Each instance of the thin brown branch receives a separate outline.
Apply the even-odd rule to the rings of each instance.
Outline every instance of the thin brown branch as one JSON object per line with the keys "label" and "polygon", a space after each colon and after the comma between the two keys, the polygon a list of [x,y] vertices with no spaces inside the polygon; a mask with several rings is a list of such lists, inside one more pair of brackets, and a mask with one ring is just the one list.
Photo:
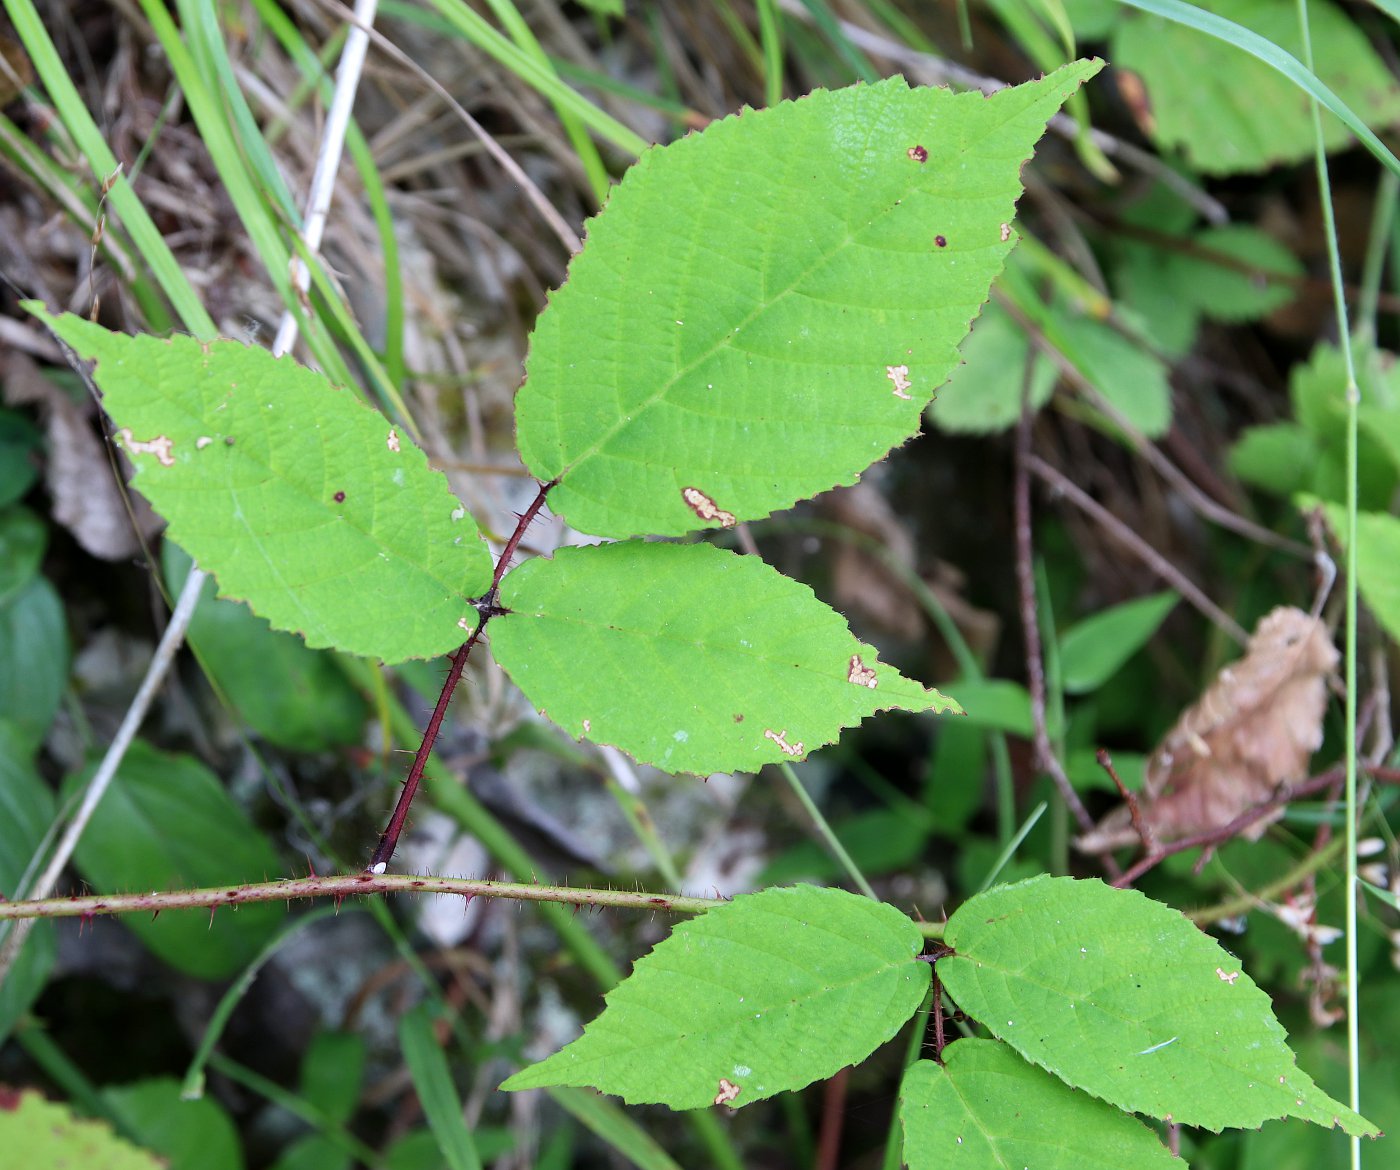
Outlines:
{"label": "thin brown branch", "polygon": [[1030,471],[1104,527],[1107,532],[1170,585],[1205,616],[1242,645],[1248,642],[1248,635],[1236,622],[1210,600],[1201,589],[1136,533],[1056,469],[1035,455],[1030,455],[1027,462]]}
{"label": "thin brown branch", "polygon": [[1093,821],[1073,788],[1051,743],[1046,718],[1046,690],[1034,582],[1028,465],[1030,458],[1030,410],[1024,403],[1017,429],[1014,490],[1015,562],[1020,608],[1025,644],[1028,682],[1034,730],[1034,742],[1037,766],[1049,774],[1064,802],[1075,818],[1083,833],[1093,828]]}

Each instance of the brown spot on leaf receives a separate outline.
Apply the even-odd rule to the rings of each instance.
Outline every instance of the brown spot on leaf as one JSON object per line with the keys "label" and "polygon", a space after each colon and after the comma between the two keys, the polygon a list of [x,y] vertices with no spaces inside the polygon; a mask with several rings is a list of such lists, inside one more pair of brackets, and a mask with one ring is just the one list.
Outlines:
{"label": "brown spot on leaf", "polygon": [[713,499],[696,487],[686,487],[681,490],[682,499],[691,510],[702,519],[708,521],[716,521],[724,528],[733,527],[737,521],[733,514],[718,507]]}
{"label": "brown spot on leaf", "polygon": [[343,491],[337,491],[333,498],[336,503],[343,503],[346,498],[346,493]]}
{"label": "brown spot on leaf", "polygon": [[[1280,786],[1306,777],[1309,760],[1322,741],[1322,722],[1327,700],[1327,680],[1340,658],[1323,623],[1297,608],[1279,607],[1262,619],[1249,640],[1244,657],[1223,670],[1196,703],[1185,711],[1149,759],[1137,801],[1143,824],[1158,841],[1165,842],[1216,829],[1273,797]],[[1098,852],[1139,843],[1128,808],[1118,808],[1075,843],[1084,852]],[[1279,805],[1242,832],[1246,839],[1257,840],[1284,812]]]}
{"label": "brown spot on leaf", "polygon": [[401,449],[400,441],[395,428],[391,428],[388,435],[387,444],[388,450],[397,454]]}
{"label": "brown spot on leaf", "polygon": [[161,466],[170,467],[176,465],[172,454],[173,442],[168,436],[160,435],[152,439],[143,441],[134,438],[130,429],[122,428],[118,433],[126,449],[132,454],[154,454]]}
{"label": "brown spot on leaf", "polygon": [[914,145],[909,148],[906,155],[912,160],[922,164],[928,160],[928,151],[923,145]]}
{"label": "brown spot on leaf", "polygon": [[732,718],[736,724],[744,722],[745,717],[742,713],[735,713]]}
{"label": "brown spot on leaf", "polygon": [[865,667],[859,654],[851,656],[848,672],[848,682],[874,690],[878,683],[876,671],[872,668]]}
{"label": "brown spot on leaf", "polygon": [[786,734],[786,729],[776,732],[771,729],[765,729],[763,733],[764,738],[772,741],[784,754],[794,757],[802,755],[805,750],[805,745],[800,741],[794,744],[788,744],[785,738]]}
{"label": "brown spot on leaf", "polygon": [[911,387],[912,383],[909,378],[909,369],[907,365],[886,366],[886,375],[893,385],[893,395],[906,400],[911,400],[911,396],[907,392]]}
{"label": "brown spot on leaf", "polygon": [[724,1078],[720,1078],[718,1082],[718,1091],[712,1104],[718,1106],[734,1101],[741,1092],[741,1087]]}
{"label": "brown spot on leaf", "polygon": [[935,245],[939,248],[945,248],[948,242],[946,237],[941,234],[935,236]]}

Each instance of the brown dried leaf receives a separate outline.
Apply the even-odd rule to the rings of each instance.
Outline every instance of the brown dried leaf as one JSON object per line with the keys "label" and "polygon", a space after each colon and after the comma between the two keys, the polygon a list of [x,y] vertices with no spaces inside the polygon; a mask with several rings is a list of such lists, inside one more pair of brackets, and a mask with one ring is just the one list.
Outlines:
{"label": "brown dried leaf", "polygon": [[[1295,607],[1278,607],[1260,621],[1241,660],[1225,668],[1197,702],[1185,712],[1150,757],[1137,803],[1145,825],[1160,842],[1217,829],[1274,795],[1280,785],[1303,779],[1311,756],[1321,743],[1327,679],[1340,659],[1323,623]],[[1090,853],[1139,843],[1126,806],[1109,813],[1094,830],[1077,839],[1077,848]],[[1253,823],[1242,835],[1254,841],[1283,813],[1281,807]]]}

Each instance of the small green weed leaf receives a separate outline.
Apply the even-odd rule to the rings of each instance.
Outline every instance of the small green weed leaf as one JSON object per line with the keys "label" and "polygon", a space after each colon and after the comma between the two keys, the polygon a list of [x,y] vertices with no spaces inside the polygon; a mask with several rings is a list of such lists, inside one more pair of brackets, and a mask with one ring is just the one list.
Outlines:
{"label": "small green weed leaf", "polygon": [[47,540],[47,532],[43,523],[28,508],[12,507],[0,512],[0,605],[4,604],[37,575]]}
{"label": "small green weed leaf", "polygon": [[1028,389],[1029,406],[1034,412],[1049,399],[1056,380],[1056,370],[1048,360],[1032,354],[1026,332],[995,302],[987,305],[960,349],[963,360],[928,408],[929,418],[942,429],[949,432],[986,433],[1001,431],[1013,426],[1020,417],[1027,362],[1035,362]]}
{"label": "small green weed leaf", "polygon": [[[1400,519],[1388,513],[1362,512],[1357,515],[1356,573],[1358,587],[1366,603],[1392,640],[1400,642],[1400,579],[1395,570],[1400,561]],[[1339,542],[1345,542],[1347,528],[1344,508],[1328,503],[1325,507],[1328,523]]]}
{"label": "small green weed leaf", "polygon": [[314,1036],[303,1057],[300,1072],[300,1096],[327,1118],[339,1125],[348,1124],[355,1111],[363,1086],[367,1049],[365,1037],[353,1032],[325,1031]]}
{"label": "small green weed leaf", "polygon": [[[357,741],[368,711],[365,700],[326,651],[313,651],[293,635],[275,630],[241,603],[214,598],[215,585],[208,581],[186,635],[203,666],[225,698],[254,732],[277,745],[300,751],[314,751]],[[161,549],[162,567],[172,595],[178,595],[189,572],[190,558],[172,541],[166,540]]]}
{"label": "small green weed leaf", "polygon": [[808,587],[783,576],[756,557],[741,556],[707,544],[623,543],[560,550],[552,560],[535,558],[505,576],[500,603],[511,612],[491,622],[492,653],[534,704],[571,734],[619,747],[640,761],[674,772],[757,771],[764,763],[797,760],[839,736],[840,730],[882,709],[956,711],[957,703],[902,676],[850,633],[842,617],[817,600]]}
{"label": "small green weed leaf", "polygon": [[575,1041],[551,1057],[510,1077],[502,1087],[509,1090],[557,1086],[592,1086],[632,1103],[659,1102],[680,1110],[725,1103],[732,1109],[804,1086],[861,1060],[890,1038],[917,1009],[930,983],[928,965],[915,959],[923,943],[916,924],[891,907],[837,889],[799,886],[743,895],[675,928],[671,935],[637,963],[631,976],[607,995],[605,1011]]}
{"label": "small green weed leaf", "polygon": [[[56,814],[52,792],[32,763],[32,748],[26,735],[7,719],[0,718],[0,895],[14,897]],[[0,983],[0,1044],[4,1043],[18,1019],[28,1010],[43,988],[56,957],[56,941],[52,922],[35,922],[11,970]]]}
{"label": "small green weed leaf", "polygon": [[1068,694],[1082,694],[1095,690],[1115,674],[1155,633],[1179,599],[1176,593],[1168,591],[1117,605],[1078,623],[1063,634],[1060,646],[1060,664],[1063,687]]}
{"label": "small green weed leaf", "polygon": [[17,411],[0,407],[0,506],[6,506],[22,498],[38,476],[38,464],[33,454],[43,445],[39,431],[29,419]]}
{"label": "small green weed leaf", "polygon": [[24,737],[31,753],[43,740],[60,703],[67,680],[70,655],[66,621],[62,604],[53,586],[42,576],[35,577],[0,607],[0,711]]}
{"label": "small green weed leaf", "polygon": [[1151,352],[1113,327],[1088,316],[1059,312],[1047,332],[1052,340],[1132,427],[1148,438],[1159,438],[1169,430],[1172,417],[1171,389],[1166,368]]}
{"label": "small green weed leaf", "polygon": [[[133,744],[97,809],[75,852],[76,865],[95,890],[104,893],[224,885],[266,880],[282,871],[277,856],[208,770],[191,758],[162,754],[139,740]],[[227,978],[247,965],[271,936],[284,912],[281,904],[263,903],[227,909],[212,915],[198,911],[167,911],[154,920],[133,914],[125,922],[154,953],[186,973],[205,979]],[[95,771],[96,764],[66,779],[62,797],[67,800]]]}
{"label": "small green weed leaf", "polygon": [[[1303,161],[1313,150],[1308,95],[1287,78],[1243,50],[1160,17],[1134,12],[1117,23],[1109,55],[1117,68],[1139,74],[1151,106],[1139,119],[1145,132],[1163,150],[1180,151],[1196,171],[1218,175],[1262,170],[1276,164]],[[1308,9],[1316,76],[1375,129],[1385,128],[1400,119],[1400,96],[1387,69],[1362,32],[1341,9],[1326,0],[1313,0]],[[1291,6],[1267,0],[1198,0],[1195,6],[1244,26],[1298,57],[1302,52],[1296,14]],[[1351,135],[1335,117],[1323,113],[1324,142],[1330,151],[1351,143]]]}
{"label": "small green weed leaf", "polygon": [[1229,452],[1229,467],[1241,480],[1274,494],[1287,497],[1310,486],[1319,458],[1316,441],[1312,433],[1298,424],[1286,422],[1247,427]]}
{"label": "small green weed leaf", "polygon": [[179,1081],[169,1078],[159,1078],[104,1089],[101,1095],[127,1130],[135,1135],[143,1146],[160,1155],[165,1170],[242,1170],[244,1164],[236,1130],[226,1110],[211,1096],[189,1101],[181,1098]]}
{"label": "small green weed leaf", "polygon": [[1288,278],[1303,276],[1305,268],[1292,251],[1274,237],[1251,225],[1233,224],[1206,229],[1193,236],[1195,245],[1243,267],[1230,267],[1203,256],[1184,254],[1175,258],[1171,282],[1185,291],[1208,317],[1228,323],[1256,320],[1291,302],[1297,290]]}
{"label": "small green weed leaf", "polygon": [[959,702],[966,714],[968,723],[976,726],[1005,732],[1029,739],[1035,734],[1029,694],[1023,685],[1010,680],[981,678],[960,680],[950,685],[949,689],[957,694]]}
{"label": "small green weed leaf", "polygon": [[829,92],[724,119],[678,142],[646,152],[619,184],[536,326],[517,404],[517,435],[523,461],[540,480],[560,479],[550,506],[581,530],[602,535],[672,534],[762,517],[838,484],[852,484],[863,469],[917,432],[921,411],[958,362],[956,350],[1015,239],[1010,226],[1020,189],[1019,172],[1053,112],[1103,65],[1089,60],[990,97],[908,86],[901,77]]}
{"label": "small green weed leaf", "polygon": [[899,1105],[906,1161],[911,1170],[941,1170],[946,1167],[974,1170],[1019,1170],[1030,1165],[1039,1170],[1183,1170],[1184,1164],[1169,1153],[1150,1130],[1134,1118],[1071,1087],[1022,1059],[1002,1042],[961,1038],[943,1049],[943,1066],[928,1060],[917,1061],[905,1074]]}
{"label": "small green weed leaf", "polygon": [[1069,1083],[1124,1109],[1217,1131],[1225,1127],[1257,1127],[1263,1120],[1291,1116],[1373,1137],[1379,1130],[1322,1092],[1297,1065],[1268,998],[1221,946],[1174,910],[1131,890],[1117,890],[1098,881],[1043,876],[994,888],[969,900],[950,918],[944,939],[958,954],[938,961],[939,978],[958,1006],[1027,1058]]}
{"label": "small green weed leaf", "polygon": [[329,646],[388,661],[439,655],[461,643],[478,618],[468,599],[486,592],[492,575],[491,558],[473,521],[417,446],[378,413],[310,369],[236,342],[118,335],[67,313],[57,318],[30,301],[27,306],[84,358],[96,359],[95,379],[136,471],[135,485],[165,518],[175,539],[218,578],[221,596],[245,601],[276,628],[298,633],[313,647]]}
{"label": "small green weed leaf", "polygon": [[131,1145],[115,1134],[106,1122],[79,1119],[67,1104],[49,1102],[36,1089],[16,1091],[0,1084],[0,1146],[10,1164],[23,1167],[81,1167],[85,1170],[166,1170],[166,1163],[151,1153]]}

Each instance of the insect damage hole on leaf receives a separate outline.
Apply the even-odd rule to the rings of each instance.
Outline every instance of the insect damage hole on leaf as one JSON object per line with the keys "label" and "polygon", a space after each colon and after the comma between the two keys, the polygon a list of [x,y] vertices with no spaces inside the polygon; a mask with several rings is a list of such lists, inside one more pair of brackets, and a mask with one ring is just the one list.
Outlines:
{"label": "insect damage hole on leaf", "polygon": [[789,746],[786,740],[786,729],[776,732],[771,729],[765,729],[763,733],[764,738],[772,741],[781,751],[790,756],[796,757],[801,755],[806,750],[803,742],[799,741]]}
{"label": "insect damage hole on leaf", "polygon": [[730,512],[720,509],[713,499],[699,489],[693,486],[683,488],[681,492],[682,499],[697,516],[706,521],[716,521],[724,528],[734,527],[737,518]]}
{"label": "insect damage hole on leaf", "polygon": [[126,449],[132,454],[154,454],[161,465],[165,467],[172,467],[176,464],[173,455],[173,442],[168,436],[159,435],[152,439],[144,441],[135,439],[130,429],[122,428],[118,433]]}
{"label": "insect damage hole on leaf", "polygon": [[893,395],[906,400],[911,400],[911,396],[906,392],[911,388],[912,383],[909,377],[909,369],[907,365],[886,366],[886,375],[893,385]]}
{"label": "insect damage hole on leaf", "polygon": [[929,157],[927,149],[923,146],[917,144],[908,148],[907,155],[910,159],[919,163],[925,163]]}
{"label": "insect damage hole on leaf", "polygon": [[852,684],[869,688],[873,690],[878,686],[878,678],[874,668],[865,666],[860,655],[856,654],[851,656],[849,664],[847,679]]}

